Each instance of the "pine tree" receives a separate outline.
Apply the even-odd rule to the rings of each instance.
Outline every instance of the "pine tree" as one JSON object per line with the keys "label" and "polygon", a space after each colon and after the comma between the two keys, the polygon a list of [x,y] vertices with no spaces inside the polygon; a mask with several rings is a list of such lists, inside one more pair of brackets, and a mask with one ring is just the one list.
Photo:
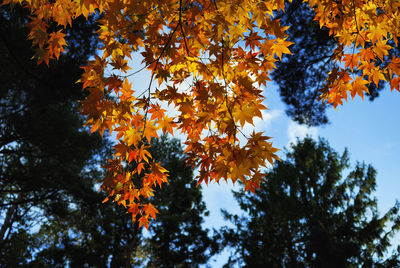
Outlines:
{"label": "pine tree", "polygon": [[154,142],[150,150],[154,158],[170,169],[169,184],[165,185],[151,198],[151,202],[158,208],[157,221],[150,225],[149,233],[143,234],[143,229],[138,226],[138,222],[132,223],[130,215],[126,215],[123,208],[111,203],[100,204],[105,197],[103,192],[88,192],[85,202],[78,202],[73,208],[69,208],[65,216],[61,215],[42,227],[37,236],[41,241],[48,241],[37,255],[36,260],[32,263],[47,266],[55,265],[57,260],[62,260],[62,265],[68,264],[72,267],[137,267],[196,267],[207,262],[217,251],[217,244],[215,239],[209,234],[209,230],[202,227],[203,219],[208,213],[202,199],[201,188],[196,186],[191,168],[186,166],[180,144],[177,140],[171,140],[164,137]]}
{"label": "pine tree", "polygon": [[9,8],[5,6],[0,6],[0,64],[3,68],[0,75],[0,166],[0,263],[8,267],[24,266],[32,259],[40,244],[32,235],[32,229],[54,216],[64,214],[69,206],[71,198],[82,198],[88,189],[93,187],[92,178],[100,176],[100,164],[107,155],[107,142],[100,139],[99,135],[90,135],[89,131],[82,127],[82,119],[77,110],[77,102],[85,96],[77,82],[82,72],[80,65],[87,63],[88,55],[96,49],[97,43],[94,33],[95,24],[84,20],[76,21],[73,28],[68,29],[71,46],[69,51],[61,55],[59,62],[52,63],[50,67],[38,67],[35,61],[31,59],[34,52],[31,48],[31,42],[26,40],[27,30],[24,26],[28,19],[28,12],[20,7]]}
{"label": "pine tree", "polygon": [[371,166],[359,162],[350,170],[348,153],[338,154],[323,140],[315,141],[307,138],[293,145],[290,151],[286,151],[286,158],[267,174],[265,181],[255,195],[239,192],[234,194],[245,216],[233,215],[225,212],[225,217],[237,226],[232,229],[226,228],[222,231],[224,244],[232,247],[235,252],[229,262],[237,261],[247,267],[396,267],[400,265],[400,256],[398,251],[390,254],[391,238],[400,229],[400,216],[398,203],[382,216],[378,214],[377,201],[373,194],[376,188],[376,170]]}

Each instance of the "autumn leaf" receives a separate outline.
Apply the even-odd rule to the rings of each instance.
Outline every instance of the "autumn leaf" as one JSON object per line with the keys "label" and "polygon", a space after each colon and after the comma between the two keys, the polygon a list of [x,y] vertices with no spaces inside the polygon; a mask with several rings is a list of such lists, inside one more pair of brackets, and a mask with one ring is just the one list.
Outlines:
{"label": "autumn leaf", "polygon": [[271,48],[272,50],[278,57],[280,59],[282,58],[282,54],[292,54],[288,48],[288,47],[294,43],[287,41],[286,41],[282,39],[276,39],[276,41],[272,46]]}
{"label": "autumn leaf", "polygon": [[395,78],[391,80],[391,92],[394,89],[398,90],[400,93],[399,83],[400,85],[400,77],[395,77]]}
{"label": "autumn leaf", "polygon": [[143,134],[145,138],[146,138],[149,143],[151,142],[151,138],[153,137],[158,138],[158,134],[157,133],[158,127],[156,125],[149,121],[147,125],[144,126],[144,129]]}
{"label": "autumn leaf", "polygon": [[354,69],[354,68],[359,67],[359,60],[357,55],[351,54],[345,54],[343,60],[345,63],[345,68],[350,67],[351,71],[355,70]]}
{"label": "autumn leaf", "polygon": [[354,100],[354,97],[357,93],[363,100],[364,92],[369,93],[367,86],[365,85],[369,83],[369,82],[359,77],[358,77],[352,82],[351,95]]}
{"label": "autumn leaf", "polygon": [[143,216],[141,217],[140,217],[138,221],[139,223],[139,228],[143,226],[148,230],[149,229],[148,225],[149,223],[148,216],[146,217],[147,216]]}
{"label": "autumn leaf", "polygon": [[158,212],[158,210],[150,203],[144,205],[142,210],[145,215],[149,215],[150,216],[154,219],[156,219],[156,215]]}
{"label": "autumn leaf", "polygon": [[392,47],[389,45],[387,45],[387,40],[381,40],[376,43],[374,48],[373,49],[374,52],[382,61],[385,55],[386,56],[390,53],[388,52]]}
{"label": "autumn leaf", "polygon": [[249,105],[245,105],[233,112],[234,118],[235,116],[236,121],[239,121],[241,126],[243,127],[245,124],[247,122],[251,124],[253,124],[253,108]]}

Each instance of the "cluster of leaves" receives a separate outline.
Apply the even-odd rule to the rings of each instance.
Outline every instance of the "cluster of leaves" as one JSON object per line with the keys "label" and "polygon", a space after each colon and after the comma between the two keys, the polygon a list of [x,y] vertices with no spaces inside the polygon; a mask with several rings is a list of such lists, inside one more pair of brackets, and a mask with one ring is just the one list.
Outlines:
{"label": "cluster of leaves", "polygon": [[[399,91],[400,73],[400,58],[394,55],[394,48],[398,46],[400,18],[400,3],[396,1],[382,1],[321,1],[310,1],[310,6],[315,6],[316,18],[319,22],[321,27],[329,28],[329,33],[337,38],[338,45],[335,49],[332,58],[334,65],[328,74],[327,81],[322,90],[321,98],[326,100],[335,107],[347,99],[348,92],[353,97],[358,94],[362,98],[368,91],[367,85],[373,83],[378,87],[380,81],[389,81],[391,90],[395,89]],[[388,64],[380,64],[383,60]],[[327,14],[326,10],[332,11]]]}
{"label": "cluster of leaves", "polygon": [[[261,86],[266,84],[277,61],[290,52],[288,48],[292,43],[287,41],[286,26],[282,26],[278,15],[285,9],[285,0],[259,1],[216,1],[150,0],[146,1],[70,0],[8,0],[4,3],[19,3],[30,9],[33,17],[29,25],[31,29],[29,37],[37,48],[38,60],[48,63],[51,58],[58,58],[66,46],[64,28],[71,24],[72,20],[82,15],[87,18],[92,13],[101,14],[98,31],[101,50],[84,70],[81,80],[83,87],[91,93],[82,104],[82,111],[93,131],[115,133],[118,140],[113,157],[106,166],[107,172],[101,188],[118,203],[127,207],[134,221],[140,215],[140,225],[148,226],[149,219],[158,211],[152,205],[144,200],[152,197],[155,186],[167,181],[166,169],[152,159],[148,149],[152,137],[157,137],[160,131],[166,132],[181,131],[186,137],[186,151],[188,164],[199,167],[199,183],[220,180],[242,181],[246,189],[255,190],[264,178],[261,169],[278,158],[268,137],[260,132],[246,136],[240,130],[246,124],[253,124],[253,117],[262,117],[263,101]],[[400,59],[391,52],[398,42],[400,19],[399,2],[395,0],[364,1],[360,0],[309,0],[309,5],[315,12],[315,19],[335,40],[337,44],[330,57],[330,68],[320,98],[336,107],[349,95],[363,97],[368,91],[367,85],[385,80],[389,82],[392,89],[399,89]],[[136,53],[142,54],[144,66],[152,73],[147,89],[134,88],[128,81],[128,77],[141,70],[134,70],[130,74],[130,58]],[[174,106],[178,114],[171,118],[161,106],[163,101]],[[239,139],[242,134],[247,141],[240,144]],[[113,71],[107,75],[105,69]],[[116,98],[108,98],[112,93]]]}
{"label": "cluster of leaves", "polygon": [[82,73],[81,65],[85,64],[98,45],[93,31],[97,26],[91,18],[88,22],[83,18],[74,22],[73,27],[67,29],[70,46],[68,52],[60,55],[59,61],[50,63],[50,67],[36,65],[32,57],[31,42],[25,39],[29,30],[24,27],[29,17],[29,11],[20,7],[0,6],[0,65],[5,66],[0,75],[0,173],[0,267],[85,267],[130,267],[137,265],[152,267],[194,266],[206,263],[216,251],[216,243],[206,228],[202,227],[203,219],[207,214],[200,187],[196,187],[191,168],[185,166],[182,149],[178,141],[165,138],[152,142],[149,152],[171,171],[169,184],[160,189],[152,199],[152,203],[156,205],[163,214],[144,237],[137,223],[133,223],[123,207],[102,203],[106,193],[97,191],[96,183],[102,175],[101,166],[110,155],[111,144],[96,135],[90,134],[90,129],[82,126],[83,121],[76,103],[85,96],[76,81]]}
{"label": "cluster of leaves", "polygon": [[266,176],[266,180],[254,194],[235,192],[235,197],[245,215],[239,216],[225,212],[225,217],[234,224],[234,228],[225,228],[222,233],[224,244],[230,246],[236,253],[230,259],[228,268],[235,262],[247,267],[274,267],[278,266],[291,267],[398,267],[400,263],[400,250],[390,252],[393,237],[400,230],[400,204],[398,203],[381,216],[378,214],[377,201],[373,194],[376,188],[376,170],[371,166],[359,162],[350,170],[348,153],[338,154],[324,140],[314,141],[310,137],[292,144],[291,150],[287,152],[284,160],[276,165]]}
{"label": "cluster of leaves", "polygon": [[[328,123],[328,119],[326,115],[326,110],[332,106],[318,100],[321,88],[328,75],[329,70],[333,67],[331,59],[334,49],[337,45],[337,41],[333,36],[329,35],[329,29],[325,27],[320,27],[318,22],[314,20],[315,14],[314,10],[309,8],[307,3],[300,0],[295,0],[290,2],[286,2],[287,6],[286,10],[277,15],[281,20],[281,24],[289,26],[287,30],[288,38],[287,40],[294,43],[289,50],[294,54],[287,54],[283,55],[282,60],[276,63],[276,68],[272,73],[271,78],[278,84],[282,100],[286,105],[286,114],[301,124],[306,124],[310,126],[316,126]],[[369,100],[373,101],[388,82],[381,80],[378,84],[372,83],[367,84]],[[377,60],[374,65],[384,67],[388,65],[390,58],[385,58],[383,61]],[[390,39],[389,43],[396,48],[389,52],[397,56],[399,55],[399,50]]]}

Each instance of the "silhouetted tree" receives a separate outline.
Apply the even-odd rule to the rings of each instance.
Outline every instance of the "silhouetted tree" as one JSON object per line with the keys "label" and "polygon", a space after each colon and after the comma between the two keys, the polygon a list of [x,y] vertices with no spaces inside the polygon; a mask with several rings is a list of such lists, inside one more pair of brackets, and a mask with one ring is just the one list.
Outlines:
{"label": "silhouetted tree", "polygon": [[246,213],[243,217],[225,212],[225,217],[237,226],[233,228],[226,228],[222,231],[224,244],[232,247],[235,252],[228,263],[237,262],[246,267],[396,267],[400,265],[399,251],[388,254],[391,244],[391,237],[400,229],[399,205],[398,203],[382,216],[379,216],[376,198],[372,196],[376,186],[376,172],[374,168],[358,162],[351,171],[347,151],[340,155],[333,150],[324,140],[314,141],[309,137],[293,145],[290,151],[286,152],[286,159],[278,163],[266,176],[266,180],[256,194],[236,192],[235,196],[241,208]]}
{"label": "silhouetted tree", "polygon": [[157,221],[152,222],[148,234],[143,236],[143,228],[139,230],[137,222],[132,224],[130,215],[126,215],[125,210],[114,203],[101,204],[101,200],[105,197],[103,193],[89,192],[86,201],[69,208],[65,215],[53,219],[50,224],[43,226],[38,235],[42,241],[49,241],[37,255],[34,263],[48,266],[55,265],[57,261],[62,260],[61,266],[68,264],[72,267],[130,267],[134,266],[151,267],[196,267],[207,262],[217,251],[217,241],[209,235],[209,230],[202,227],[203,217],[208,214],[202,198],[201,190],[194,181],[192,168],[186,167],[180,143],[176,140],[170,140],[164,137],[159,140],[152,141],[151,153],[155,160],[161,162],[163,166],[169,169],[169,183],[157,191],[151,201],[160,212],[157,216]]}
{"label": "silhouetted tree", "polygon": [[208,215],[205,204],[202,200],[202,195],[199,187],[196,186],[197,182],[193,180],[193,170],[185,164],[183,160],[184,156],[180,144],[175,140],[170,141],[164,138],[160,140],[155,140],[150,152],[154,158],[161,162],[166,169],[170,171],[169,176],[169,184],[156,192],[151,202],[157,207],[160,212],[157,217],[157,221],[153,222],[150,227],[151,236],[149,242],[150,253],[148,265],[152,267],[196,267],[200,264],[204,264],[217,252],[217,243],[213,238],[209,237],[207,229],[202,228],[203,217]]}
{"label": "silhouetted tree", "polygon": [[107,143],[97,135],[92,135],[82,127],[82,121],[77,110],[77,101],[85,96],[77,82],[82,71],[80,67],[87,61],[88,55],[96,49],[96,39],[94,35],[95,24],[82,20],[74,23],[74,28],[69,29],[69,38],[72,42],[68,52],[61,55],[59,62],[50,64],[50,66],[37,66],[35,60],[31,59],[34,52],[31,48],[31,42],[26,39],[28,29],[23,27],[28,19],[27,10],[17,7],[10,10],[8,6],[0,6],[0,65],[2,66],[0,74],[0,222],[0,264],[6,267],[19,267],[25,265],[33,258],[41,243],[32,234],[32,230],[49,218],[66,212],[70,204],[70,200],[84,197],[87,190],[92,190],[94,177],[100,177],[99,167],[107,152]]}

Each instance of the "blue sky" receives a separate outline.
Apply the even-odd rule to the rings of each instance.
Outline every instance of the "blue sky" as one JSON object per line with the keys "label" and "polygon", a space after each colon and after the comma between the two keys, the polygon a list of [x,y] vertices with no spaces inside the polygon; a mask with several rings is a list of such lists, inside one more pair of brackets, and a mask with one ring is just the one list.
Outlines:
{"label": "blue sky", "polygon": [[[319,128],[301,126],[290,120],[284,112],[285,106],[281,101],[276,87],[272,83],[267,86],[264,92],[266,98],[265,103],[269,109],[266,113],[263,120],[257,120],[255,127],[259,130],[264,130],[267,136],[272,136],[275,147],[283,148],[298,137],[303,137],[308,134],[316,138],[321,137],[325,138],[334,149],[341,154],[347,146],[350,154],[350,160],[353,166],[357,161],[371,164],[377,171],[377,189],[376,194],[380,212],[383,213],[393,206],[396,200],[400,198],[399,188],[400,184],[400,140],[398,136],[400,132],[400,93],[396,91],[391,92],[387,89],[383,90],[378,98],[372,102],[355,97],[354,101],[350,99],[336,110],[332,109],[327,110],[330,124]],[[203,193],[207,206],[211,213],[206,222],[208,228],[217,228],[226,224],[221,217],[220,209],[226,209],[234,213],[241,213],[231,194],[232,185],[221,183],[219,186],[215,184],[203,187]],[[221,267],[229,255],[226,251],[220,256],[215,257],[210,264],[214,267]],[[281,151],[280,156],[284,156]]]}

